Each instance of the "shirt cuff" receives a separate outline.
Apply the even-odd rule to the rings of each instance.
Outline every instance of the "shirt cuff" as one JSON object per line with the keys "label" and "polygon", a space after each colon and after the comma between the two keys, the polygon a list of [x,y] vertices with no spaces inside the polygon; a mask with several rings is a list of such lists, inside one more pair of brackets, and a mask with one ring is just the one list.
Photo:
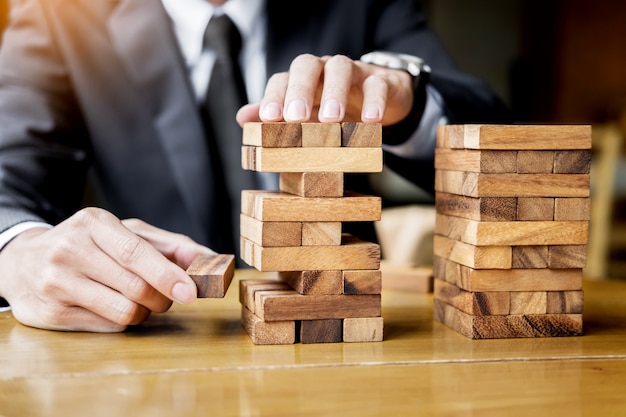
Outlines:
{"label": "shirt cuff", "polygon": [[52,228],[52,225],[42,222],[29,221],[25,222],[19,223],[1,233],[0,234],[0,251],[14,238],[25,231],[35,228],[41,227],[48,228]]}

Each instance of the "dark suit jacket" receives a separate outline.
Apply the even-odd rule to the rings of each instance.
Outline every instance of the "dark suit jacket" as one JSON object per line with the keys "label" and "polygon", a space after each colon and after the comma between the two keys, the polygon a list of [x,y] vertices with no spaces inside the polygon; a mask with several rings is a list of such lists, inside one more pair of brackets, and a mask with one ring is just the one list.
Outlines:
{"label": "dark suit jacket", "polygon": [[[166,229],[186,234],[204,244],[211,206],[206,189],[209,159],[201,122],[184,65],[168,18],[159,0],[20,0],[12,7],[13,21],[5,35],[0,55],[0,232],[25,220],[41,220],[55,224],[68,217],[80,207],[87,174],[93,168],[101,205],[122,218],[137,217]],[[409,0],[320,0],[301,2],[290,0],[267,0],[268,22],[267,74],[284,71],[295,56],[305,52],[317,55],[344,54],[354,58],[373,50],[399,51],[423,57],[433,68],[431,83],[443,94],[450,122],[479,122],[502,121],[505,114],[502,105],[483,82],[457,70],[436,37],[427,27],[418,2]],[[432,161],[409,161],[386,155],[388,165],[426,189],[432,189]]]}

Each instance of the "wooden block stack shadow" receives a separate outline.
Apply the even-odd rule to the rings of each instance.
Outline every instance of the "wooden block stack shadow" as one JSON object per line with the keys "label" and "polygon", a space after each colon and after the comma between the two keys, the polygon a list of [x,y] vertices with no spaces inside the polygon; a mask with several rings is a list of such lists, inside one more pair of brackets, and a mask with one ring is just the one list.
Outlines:
{"label": "wooden block stack shadow", "polygon": [[591,127],[586,125],[453,125],[439,127],[435,160],[436,219],[434,243],[434,319],[471,339],[570,336],[583,334],[582,314],[583,306],[582,271],[586,261],[590,204]]}
{"label": "wooden block stack shadow", "polygon": [[248,170],[280,173],[280,189],[276,191],[244,190],[242,194],[241,227],[241,256],[243,261],[259,271],[278,271],[278,280],[242,280],[239,285],[243,325],[254,344],[328,343],[337,342],[373,342],[383,340],[383,319],[381,313],[381,295],[380,246],[375,243],[363,241],[342,232],[342,222],[380,221],[382,206],[380,197],[358,194],[344,189],[344,173],[381,172],[383,163],[382,150],[382,127],[378,124],[348,123],[248,123],[243,128],[242,167]]}

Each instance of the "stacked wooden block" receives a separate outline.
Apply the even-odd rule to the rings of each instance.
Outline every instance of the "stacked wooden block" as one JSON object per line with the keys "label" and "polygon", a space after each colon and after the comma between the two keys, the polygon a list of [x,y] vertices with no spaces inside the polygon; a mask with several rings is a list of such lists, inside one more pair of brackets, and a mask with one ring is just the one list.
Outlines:
{"label": "stacked wooden block", "polygon": [[342,232],[342,222],[380,221],[381,197],[357,194],[344,189],[344,173],[380,172],[382,168],[382,127],[378,124],[344,123],[249,123],[244,126],[242,156],[243,169],[280,173],[280,189],[276,191],[244,190],[242,196],[241,233],[241,256],[243,261],[261,271],[277,271],[279,280],[241,280],[240,285],[240,301],[242,305],[242,324],[255,344],[325,343],[334,342],[366,342],[382,340],[380,246],[375,243],[363,241]]}
{"label": "stacked wooden block", "polygon": [[439,127],[435,159],[436,219],[434,245],[434,318],[471,339],[494,338],[569,336],[582,334],[582,312],[583,306],[582,269],[585,265],[590,213],[591,126],[491,125],[453,125]]}

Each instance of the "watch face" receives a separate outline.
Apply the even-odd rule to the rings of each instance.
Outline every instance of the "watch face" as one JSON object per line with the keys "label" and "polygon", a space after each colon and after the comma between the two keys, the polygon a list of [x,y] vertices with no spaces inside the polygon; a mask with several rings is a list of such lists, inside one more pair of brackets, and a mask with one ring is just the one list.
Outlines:
{"label": "watch face", "polygon": [[364,55],[360,59],[362,62],[393,69],[405,70],[414,76],[418,76],[424,72],[430,72],[430,68],[421,58],[406,54],[379,51],[375,51]]}

